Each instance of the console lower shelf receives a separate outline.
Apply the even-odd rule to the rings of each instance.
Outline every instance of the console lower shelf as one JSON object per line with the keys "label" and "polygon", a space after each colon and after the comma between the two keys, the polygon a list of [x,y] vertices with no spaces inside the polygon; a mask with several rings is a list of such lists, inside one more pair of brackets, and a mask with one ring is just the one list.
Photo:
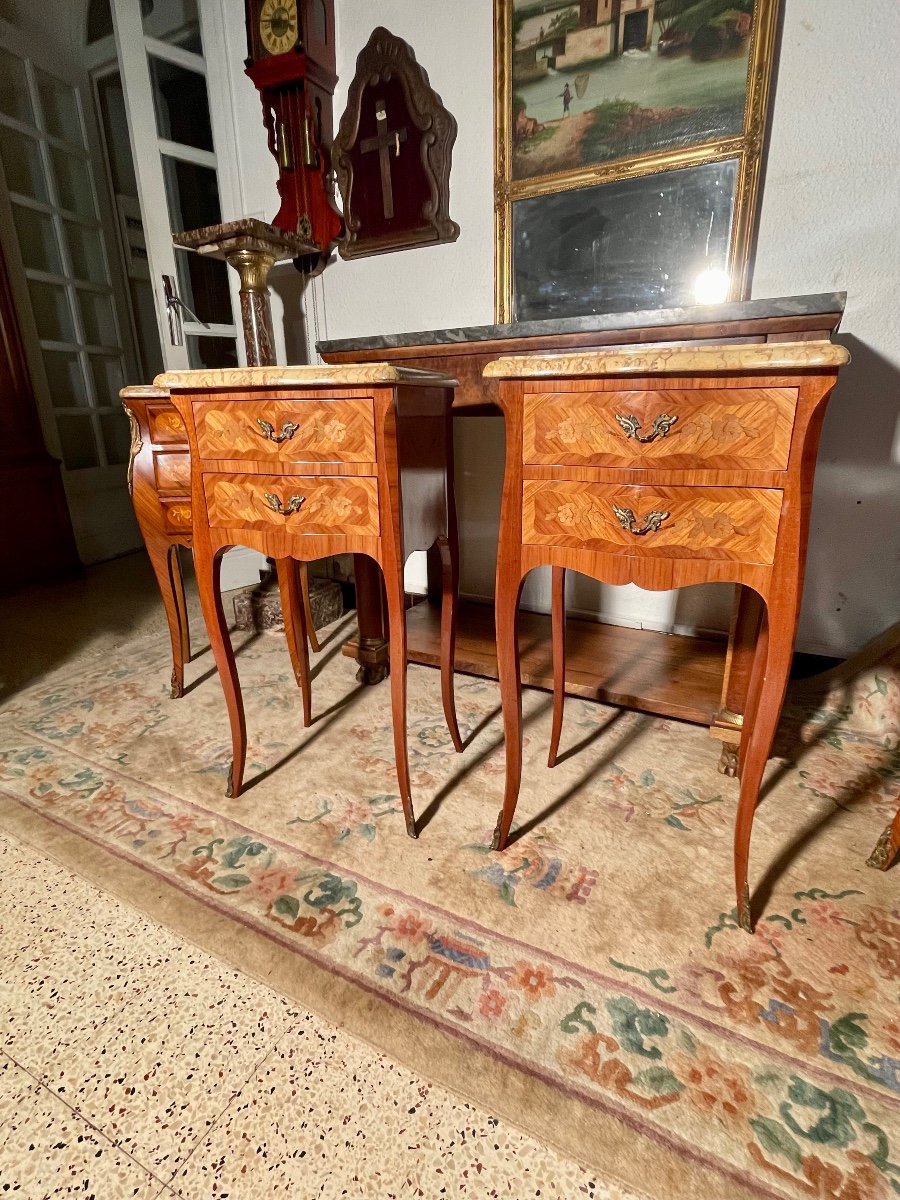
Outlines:
{"label": "console lower shelf", "polygon": [[[712,725],[719,710],[727,646],[725,641],[627,628],[572,618],[567,621],[566,693],[703,725]],[[497,679],[493,607],[483,604],[461,601],[458,612],[456,648],[456,671]],[[519,620],[522,683],[547,689],[553,685],[550,646],[550,617],[522,610]],[[420,603],[407,611],[409,661],[438,667],[440,648],[440,609],[430,603]]]}

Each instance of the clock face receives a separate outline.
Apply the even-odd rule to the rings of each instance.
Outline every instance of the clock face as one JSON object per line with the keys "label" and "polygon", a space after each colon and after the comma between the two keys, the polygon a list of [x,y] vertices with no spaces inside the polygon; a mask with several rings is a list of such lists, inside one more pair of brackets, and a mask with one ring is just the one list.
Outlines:
{"label": "clock face", "polygon": [[259,15],[259,34],[263,48],[271,55],[283,54],[292,49],[297,42],[299,30],[298,23],[297,0],[264,0]]}

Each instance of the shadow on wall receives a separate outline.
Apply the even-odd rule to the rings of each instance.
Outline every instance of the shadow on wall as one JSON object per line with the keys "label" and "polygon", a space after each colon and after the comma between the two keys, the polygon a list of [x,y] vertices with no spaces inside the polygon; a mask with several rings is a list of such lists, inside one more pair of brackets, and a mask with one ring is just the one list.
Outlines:
{"label": "shadow on wall", "polygon": [[[283,329],[287,364],[302,365],[316,362],[315,343],[329,338],[328,334],[324,295],[323,271],[316,277],[304,276],[290,262],[275,265],[269,277],[270,290],[283,304]],[[336,256],[334,250],[324,271],[333,267]]]}
{"label": "shadow on wall", "polygon": [[[289,262],[275,265],[269,276],[270,290],[283,304],[283,330],[285,345],[285,363],[292,365],[306,365],[310,360],[307,345],[307,307],[313,304],[313,289],[308,280]],[[312,327],[312,311],[310,307],[309,318]],[[316,340],[313,335],[310,345]]]}
{"label": "shadow on wall", "polygon": [[829,402],[818,455],[804,595],[798,639],[800,649],[848,657],[900,618],[900,369],[851,334],[836,339],[849,349],[853,361],[843,372]]}

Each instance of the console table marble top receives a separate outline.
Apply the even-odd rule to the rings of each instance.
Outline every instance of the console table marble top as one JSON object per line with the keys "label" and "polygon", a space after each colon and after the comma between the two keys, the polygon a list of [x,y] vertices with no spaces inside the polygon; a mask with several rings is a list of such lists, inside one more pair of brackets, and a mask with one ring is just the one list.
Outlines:
{"label": "console table marble top", "polygon": [[821,315],[834,315],[838,318],[828,326],[836,329],[846,302],[845,291],[807,295],[732,302],[708,306],[689,306],[677,308],[591,315],[553,320],[542,320],[496,324],[323,341],[316,344],[322,356],[357,351],[373,352],[395,348],[506,340],[636,330],[663,329],[670,327],[718,325],[733,322],[751,322]]}

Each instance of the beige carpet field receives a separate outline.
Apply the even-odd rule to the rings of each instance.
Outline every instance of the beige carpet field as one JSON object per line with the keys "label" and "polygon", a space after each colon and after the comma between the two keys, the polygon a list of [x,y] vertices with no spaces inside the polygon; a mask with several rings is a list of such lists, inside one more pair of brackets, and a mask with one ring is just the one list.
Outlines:
{"label": "beige carpet field", "polygon": [[514,844],[502,855],[487,850],[502,794],[503,758],[497,686],[460,676],[456,691],[466,753],[454,755],[441,715],[438,673],[410,668],[410,758],[420,838],[406,837],[392,762],[388,687],[360,688],[337,646],[350,627],[345,619],[316,661],[313,727],[304,733],[284,642],[277,634],[243,638],[238,659],[249,719],[248,789],[235,801],[223,795],[230,752],[224,703],[208,652],[189,667],[190,691],[181,701],[168,699],[169,661],[165,641],[147,637],[122,652],[60,669],[10,701],[0,714],[0,824],[53,853],[76,870],[429,1077],[486,1106],[603,1174],[664,1200],[759,1196],[824,1200],[886,1200],[900,1195],[900,870],[875,872],[864,862],[897,805],[900,786],[900,669],[885,662],[824,697],[807,683],[783,725],[754,832],[750,874],[758,930],[752,938],[736,928],[731,881],[731,829],[738,784],[716,773],[717,747],[704,729],[569,700],[561,764],[548,771],[549,696],[526,692],[526,766]]}

